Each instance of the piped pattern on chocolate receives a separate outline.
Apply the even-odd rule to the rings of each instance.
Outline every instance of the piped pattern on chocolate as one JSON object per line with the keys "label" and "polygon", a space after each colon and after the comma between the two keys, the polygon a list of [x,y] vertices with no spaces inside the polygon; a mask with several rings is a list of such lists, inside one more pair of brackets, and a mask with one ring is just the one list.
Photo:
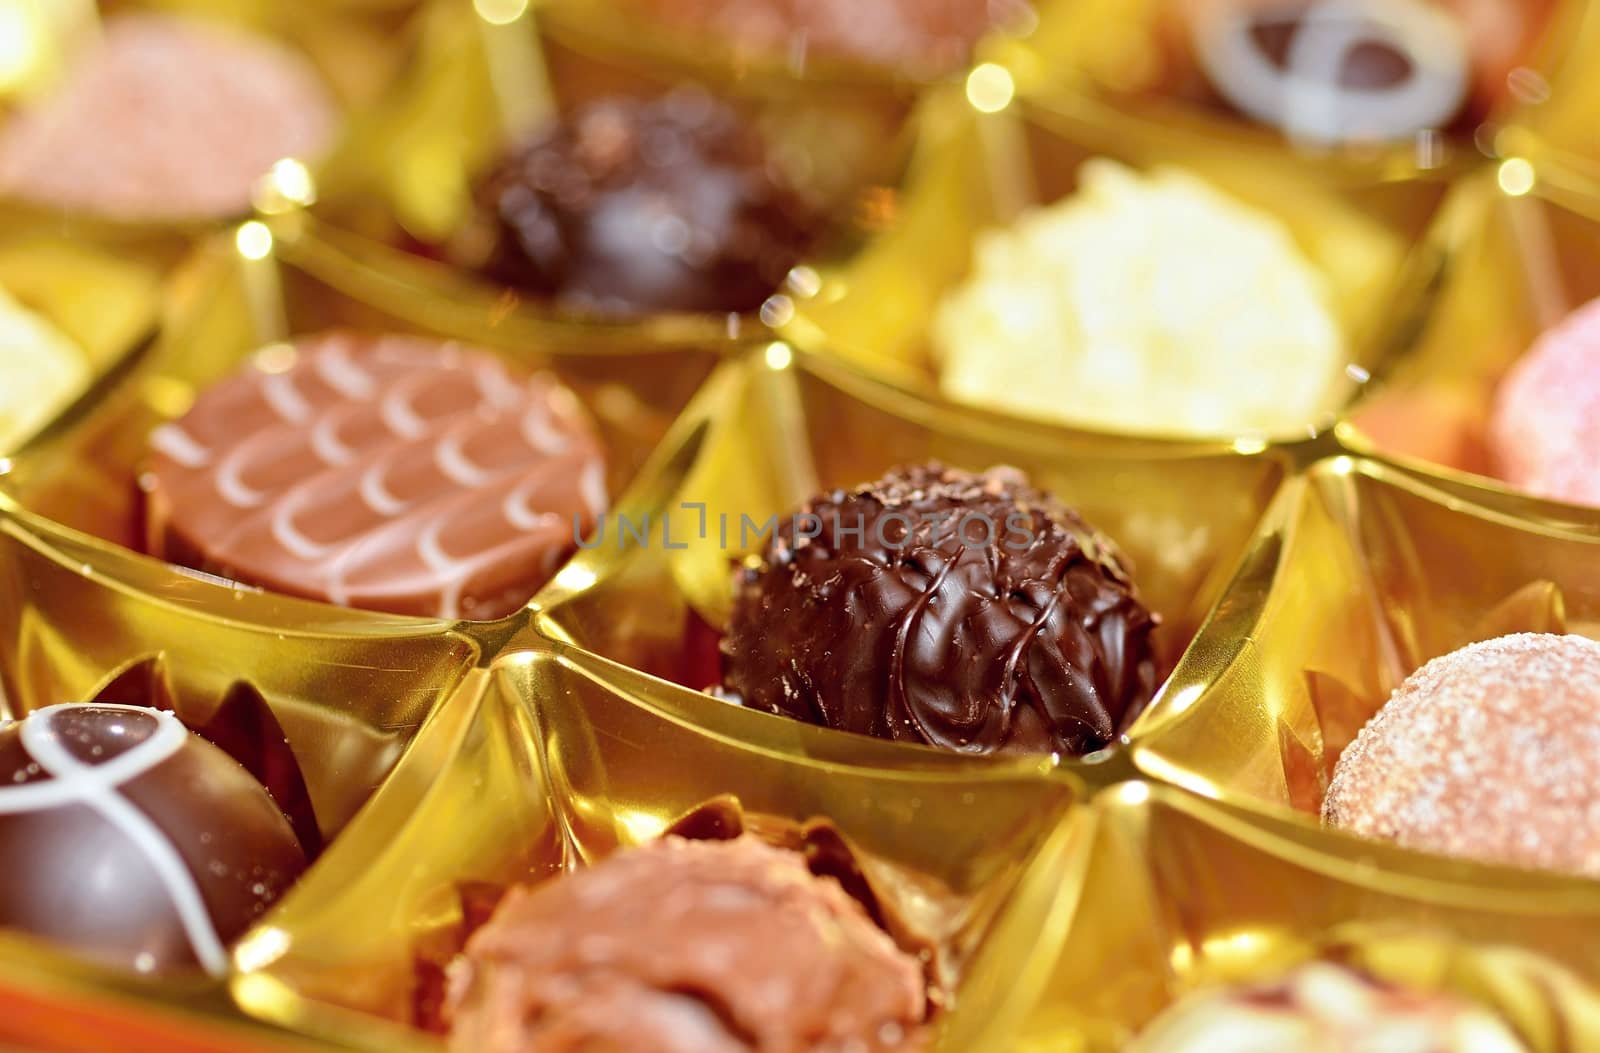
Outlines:
{"label": "piped pattern on chocolate", "polygon": [[607,506],[601,447],[570,391],[545,376],[515,377],[493,354],[420,338],[329,333],[300,340],[286,369],[260,362],[204,393],[184,419],[155,431],[144,486],[148,494],[148,542],[151,553],[180,564],[288,594],[344,605],[418,616],[489,619],[513,612],[549,577]]}
{"label": "piped pattern on chocolate", "polygon": [[[777,531],[760,564],[738,575],[734,610],[723,645],[725,687],[748,707],[838,729],[967,752],[1089,752],[1111,744],[1152,698],[1156,674],[1149,637],[1158,619],[1140,603],[1125,561],[1110,542],[1053,497],[1032,488],[1016,470],[996,469],[977,475],[932,464],[900,469],[869,485],[816,498]],[[801,536],[810,522],[819,526],[818,536]]]}

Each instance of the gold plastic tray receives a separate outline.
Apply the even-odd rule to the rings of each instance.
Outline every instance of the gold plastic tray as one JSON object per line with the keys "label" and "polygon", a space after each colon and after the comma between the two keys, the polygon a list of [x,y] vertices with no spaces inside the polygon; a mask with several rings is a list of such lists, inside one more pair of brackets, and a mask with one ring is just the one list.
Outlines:
{"label": "gold plastic tray", "polygon": [[[419,11],[401,80],[321,173],[323,205],[274,210],[205,242],[166,282],[165,323],[153,338],[149,276],[75,287],[111,258],[78,242],[42,271],[30,242],[0,238],[0,277],[70,331],[118,363],[82,401],[0,465],[0,679],[14,712],[106,692],[166,691],[185,718],[202,723],[228,699],[259,698],[283,729],[330,847],[305,878],[235,949],[232,974],[218,982],[150,984],[99,971],[18,937],[0,937],[0,1039],[55,1050],[218,1050],[440,1050],[439,1041],[407,1028],[415,956],[459,924],[461,883],[546,879],[655,834],[704,799],[734,793],[753,812],[832,819],[862,849],[938,877],[972,906],[946,940],[960,965],[956,1004],[942,1019],[942,1051],[1108,1052],[1186,988],[1327,954],[1411,983],[1448,986],[1500,1009],[1541,1053],[1584,1050],[1600,1042],[1600,894],[1592,883],[1438,860],[1320,830],[1312,819],[1331,756],[1398,681],[1428,657],[1491,634],[1542,627],[1600,634],[1592,596],[1600,520],[1374,449],[1360,414],[1388,392],[1445,385],[1489,362],[1498,371],[1532,331],[1497,214],[1537,206],[1553,217],[1564,274],[1581,275],[1594,199],[1582,175],[1537,154],[1532,191],[1490,169],[1444,200],[1449,172],[1332,166],[1317,176],[1265,145],[1130,125],[1113,135],[1100,102],[1029,88],[1023,64],[1005,74],[1030,99],[994,107],[993,80],[925,95],[910,182],[875,199],[886,232],[841,266],[818,265],[815,296],[778,305],[788,340],[690,317],[628,327],[576,326],[376,241],[366,223],[439,220],[452,166],[504,132],[493,70],[537,41],[570,85],[618,55],[562,23],[557,3],[539,25],[484,4],[431,2]],[[467,338],[566,379],[598,419],[611,451],[609,533],[575,557],[523,611],[496,623],[426,621],[349,611],[229,586],[134,553],[134,471],[148,433],[261,346],[336,324]],[[864,482],[894,464],[932,457],[974,469],[1010,462],[1078,507],[1131,554],[1145,598],[1164,618],[1158,645],[1169,679],[1123,750],[1083,761],[970,759],[845,735],[729,706],[697,691],[716,680],[715,635],[728,614],[731,565],[761,541],[760,527],[821,487]],[[963,269],[974,231],[1068,188],[1075,162],[1092,153],[1186,163],[1289,217],[1337,286],[1361,364],[1385,382],[1335,430],[1297,443],[1173,443],[1095,436],[945,404],[930,393],[920,319]],[[422,206],[346,210],[383,170]],[[812,100],[815,86],[774,75],[771,82]],[[643,538],[618,543],[625,518]]]}

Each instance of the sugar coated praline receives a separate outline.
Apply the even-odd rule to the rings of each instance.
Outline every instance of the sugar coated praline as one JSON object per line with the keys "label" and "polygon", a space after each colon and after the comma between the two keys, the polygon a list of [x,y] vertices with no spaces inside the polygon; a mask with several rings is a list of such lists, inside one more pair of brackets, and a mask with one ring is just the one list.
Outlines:
{"label": "sugar coated praline", "polygon": [[1404,847],[1482,862],[1600,877],[1600,643],[1575,635],[1521,634],[1480,642],[1431,661],[1404,682],[1339,759],[1322,809],[1325,822],[1365,837],[1396,842]]}
{"label": "sugar coated praline", "polygon": [[979,474],[924,463],[894,470],[873,483],[817,496],[778,526],[759,563],[738,573],[734,608],[723,643],[723,688],[751,708],[860,734],[969,752],[1087,753],[1111,744],[1151,699],[1156,674],[1150,635],[1158,620],[1140,601],[1126,562],[1113,544],[1055,498],[1034,488],[1014,469],[998,468]]}
{"label": "sugar coated praline", "polygon": [[1028,23],[1032,6],[1024,0],[633,0],[639,8],[654,17],[725,40],[741,52],[793,60],[797,54],[860,62],[918,76],[935,76],[953,71],[967,63],[978,40],[990,29]]}
{"label": "sugar coated praline", "polygon": [[228,217],[248,210],[255,182],[282,158],[318,159],[330,146],[335,124],[334,105],[316,71],[299,55],[271,41],[205,20],[158,15],[123,15],[108,20],[102,38],[73,65],[60,89],[19,115],[0,132],[0,196],[14,196],[38,204],[124,221],[178,221]]}
{"label": "sugar coated praline", "polygon": [[1127,1049],[1127,1053],[1403,1053],[1527,1053],[1527,1048],[1493,1013],[1453,995],[1401,988],[1333,964],[1314,962],[1273,980],[1201,991],[1177,1003],[1149,1025]]}
{"label": "sugar coated praline", "polygon": [[1498,473],[1513,486],[1541,497],[1588,505],[1600,505],[1600,300],[1586,305],[1543,334],[1506,377],[1498,391],[1491,418],[1490,446]]}
{"label": "sugar coated praline", "polygon": [[941,386],[948,396],[963,402],[1081,427],[1179,437],[1302,433],[1331,409],[1345,362],[1345,344],[1327,284],[1280,220],[1245,205],[1183,170],[1161,170],[1145,175],[1104,159],[1085,164],[1077,192],[1056,204],[1030,212],[1010,228],[986,232],[978,240],[972,274],[938,309],[932,336]]}
{"label": "sugar coated praline", "polygon": [[227,948],[303,873],[307,859],[287,820],[263,788],[237,761],[191,732],[170,713],[137,707],[95,703],[48,707],[0,729],[0,917],[0,926],[25,932],[106,963],[150,974],[200,969],[219,974],[228,968]]}
{"label": "sugar coated praline", "polygon": [[746,835],[731,841],[694,841],[672,836],[618,854],[590,868],[534,887],[512,889],[488,923],[473,934],[453,968],[445,1012],[451,1023],[451,1048],[466,1053],[571,1053],[606,1050],[664,1053],[904,1053],[925,1048],[926,980],[918,960],[901,950],[836,880],[812,874],[803,856]]}
{"label": "sugar coated praline", "polygon": [[576,311],[616,318],[671,312],[747,312],[759,308],[817,236],[823,220],[806,197],[789,184],[770,161],[762,139],[728,105],[701,90],[684,88],[654,99],[605,98],[585,104],[510,153],[484,179],[478,193],[497,224],[498,238],[489,271],[504,281]]}
{"label": "sugar coated praline", "polygon": [[546,374],[521,375],[490,352],[419,337],[327,331],[274,350],[200,395],[184,418],[155,431],[141,485],[146,490],[148,548],[160,558],[273,591],[346,606],[424,617],[491,619],[510,614],[531,597],[595,523],[606,505],[604,460],[599,439],[572,392]]}

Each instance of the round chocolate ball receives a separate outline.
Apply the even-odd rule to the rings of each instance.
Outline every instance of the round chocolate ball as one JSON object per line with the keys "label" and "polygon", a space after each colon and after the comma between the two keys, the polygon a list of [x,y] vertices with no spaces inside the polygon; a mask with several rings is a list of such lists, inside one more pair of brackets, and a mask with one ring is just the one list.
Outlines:
{"label": "round chocolate ball", "polygon": [[1330,963],[1312,962],[1278,979],[1197,992],[1160,1015],[1128,1048],[1128,1053],[1279,1053],[1352,1053],[1381,1050],[1385,1053],[1526,1053],[1526,1048],[1500,1020],[1488,1011],[1450,994],[1402,988]]}
{"label": "round chocolate ball", "polygon": [[633,1050],[655,1053],[910,1053],[926,1049],[927,986],[919,961],[899,948],[835,879],[813,875],[804,856],[746,835],[731,841],[695,841],[672,836],[623,852],[566,878],[511,890],[452,967],[448,1000],[452,1050],[469,1053],[570,1053]]}
{"label": "round chocolate ball", "polygon": [[151,974],[200,969],[219,975],[228,969],[227,949],[305,870],[306,858],[287,820],[265,791],[234,759],[189,731],[170,713],[139,707],[94,703],[50,706],[0,730],[0,926],[26,932],[108,964]]}
{"label": "round chocolate ball", "polygon": [[1123,558],[1109,540],[1014,469],[996,468],[979,475],[931,464],[896,469],[877,482],[816,497],[776,530],[762,561],[739,575],[733,613],[723,645],[724,688],[751,708],[861,734],[967,752],[1087,753],[1111,744],[1152,698],[1156,667],[1149,637],[1158,620],[1140,601]]}
{"label": "round chocolate ball", "polygon": [[1323,808],[1324,821],[1362,836],[1397,842],[1404,847],[1488,863],[1600,877],[1600,643],[1574,635],[1519,634],[1475,644],[1432,661],[1405,681],[1339,759]]}
{"label": "round chocolate ball", "polygon": [[1498,391],[1491,419],[1490,446],[1497,470],[1504,479],[1516,487],[1542,497],[1600,507],[1600,300],[1582,307],[1543,335],[1508,375]]}
{"label": "round chocolate ball", "polygon": [[618,318],[672,312],[750,312],[761,306],[812,242],[823,221],[807,200],[776,173],[759,138],[730,108],[701,91],[683,89],[654,100],[608,99],[588,104],[509,155],[484,181],[479,196],[496,221],[499,240],[489,268],[494,277],[576,311]]}

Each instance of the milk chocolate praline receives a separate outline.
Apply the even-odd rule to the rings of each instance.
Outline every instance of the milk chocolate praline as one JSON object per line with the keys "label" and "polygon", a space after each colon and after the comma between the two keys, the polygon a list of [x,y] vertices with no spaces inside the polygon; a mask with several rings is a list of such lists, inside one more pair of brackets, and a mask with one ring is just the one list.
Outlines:
{"label": "milk chocolate praline", "polygon": [[489,270],[494,277],[575,311],[616,318],[672,312],[750,312],[760,307],[819,234],[824,219],[811,202],[781,176],[757,134],[730,108],[701,90],[684,88],[653,100],[606,98],[584,105],[508,155],[482,182],[478,195],[498,232]]}
{"label": "milk chocolate praline", "polygon": [[452,967],[446,1011],[451,1021],[451,1048],[466,1053],[578,1053],[606,1050],[665,1053],[907,1053],[925,1048],[926,981],[919,961],[902,951],[835,879],[812,874],[805,856],[745,835],[732,840],[691,840],[671,835],[539,887],[513,889]]}
{"label": "milk chocolate praline", "polygon": [[267,793],[238,762],[189,731],[170,714],[150,709],[96,703],[50,707],[0,730],[0,926],[32,934],[105,963],[147,973],[203,969],[219,974],[227,969],[226,947],[256,921],[304,870],[307,859],[289,823]]}
{"label": "milk chocolate praline", "polygon": [[1112,743],[1152,698],[1156,673],[1150,635],[1158,620],[1139,600],[1126,563],[1113,544],[1052,496],[1032,488],[1015,469],[992,469],[980,475],[930,464],[897,469],[875,483],[818,496],[778,527],[759,564],[738,574],[733,614],[723,644],[724,689],[748,707],[852,732],[970,752],[1090,752]]}
{"label": "milk chocolate praline", "polygon": [[300,338],[287,358],[259,360],[203,393],[183,418],[154,432],[146,473],[148,549],[161,558],[273,591],[353,607],[424,617],[494,619],[516,611],[552,574],[605,507],[604,462],[599,441],[572,393],[548,376],[519,374],[490,352],[418,337],[333,332]]}

